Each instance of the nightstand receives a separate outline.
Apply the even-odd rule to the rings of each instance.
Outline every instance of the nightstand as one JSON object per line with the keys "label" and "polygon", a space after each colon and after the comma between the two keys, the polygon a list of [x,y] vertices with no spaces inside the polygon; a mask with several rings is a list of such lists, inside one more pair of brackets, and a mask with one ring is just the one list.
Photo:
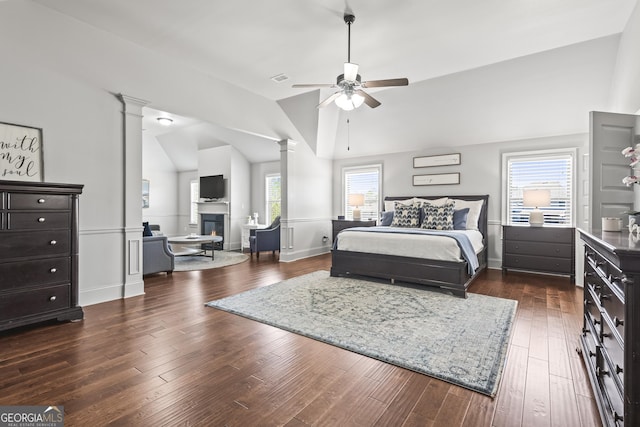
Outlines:
{"label": "nightstand", "polygon": [[504,274],[509,269],[564,275],[569,275],[571,282],[575,281],[575,229],[571,227],[550,227],[510,226],[504,225],[503,232],[502,270]]}
{"label": "nightstand", "polygon": [[338,233],[343,230],[348,228],[357,227],[371,227],[376,225],[376,220],[363,220],[359,221],[347,220],[332,220],[332,241],[334,241]]}

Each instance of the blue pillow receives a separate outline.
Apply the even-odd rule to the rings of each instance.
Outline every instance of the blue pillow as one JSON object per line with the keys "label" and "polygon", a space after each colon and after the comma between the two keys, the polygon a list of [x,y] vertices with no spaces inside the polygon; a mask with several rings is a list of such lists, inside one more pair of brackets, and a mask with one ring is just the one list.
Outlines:
{"label": "blue pillow", "polygon": [[144,226],[143,235],[144,237],[153,236],[153,235],[148,222],[143,222],[143,228]]}
{"label": "blue pillow", "polygon": [[383,211],[381,214],[380,226],[390,226],[392,222],[393,218],[393,211]]}
{"label": "blue pillow", "polygon": [[453,217],[453,230],[467,230],[467,217],[469,212],[469,208],[463,208],[465,209],[454,210]]}

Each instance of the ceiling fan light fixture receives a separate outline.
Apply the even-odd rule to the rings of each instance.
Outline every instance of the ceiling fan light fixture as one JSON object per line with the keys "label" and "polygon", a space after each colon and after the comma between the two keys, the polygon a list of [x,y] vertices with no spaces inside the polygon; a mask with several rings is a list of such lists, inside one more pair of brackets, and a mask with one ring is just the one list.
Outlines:
{"label": "ceiling fan light fixture", "polygon": [[349,82],[354,82],[357,80],[358,74],[358,64],[350,63],[345,61],[344,66],[344,80],[348,81]]}
{"label": "ceiling fan light fixture", "polygon": [[363,96],[359,94],[345,91],[339,97],[335,99],[335,104],[340,108],[346,111],[350,111],[359,107],[363,104],[364,100]]}
{"label": "ceiling fan light fixture", "polygon": [[158,123],[164,126],[170,126],[173,122],[174,121],[170,118],[166,117],[160,117],[158,118],[157,119]]}

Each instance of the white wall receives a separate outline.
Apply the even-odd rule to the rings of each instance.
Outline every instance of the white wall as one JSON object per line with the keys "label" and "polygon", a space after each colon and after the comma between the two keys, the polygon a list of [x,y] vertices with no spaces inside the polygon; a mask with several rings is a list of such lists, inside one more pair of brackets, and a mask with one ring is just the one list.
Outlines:
{"label": "white wall", "polygon": [[638,2],[625,28],[620,40],[611,93],[611,111],[630,114],[640,113],[640,5]]}
{"label": "white wall", "polygon": [[142,161],[142,178],[149,180],[149,207],[142,209],[143,220],[153,224],[159,224],[162,231],[165,235],[179,235],[178,174],[176,168],[160,145],[156,138],[143,132]]}
{"label": "white wall", "polygon": [[[343,167],[356,166],[377,163],[383,164],[383,196],[442,195],[466,195],[489,194],[488,218],[489,226],[489,265],[493,268],[500,268],[502,248],[501,241],[501,226],[503,222],[501,203],[502,167],[501,163],[502,153],[559,148],[578,148],[578,156],[576,163],[579,184],[582,180],[584,171],[582,165],[583,158],[588,152],[588,134],[573,135],[467,146],[450,149],[442,149],[419,152],[390,154],[383,157],[374,156],[335,161],[333,167],[333,217],[343,215],[341,197],[341,176]],[[445,154],[461,152],[461,165],[413,169],[413,160],[414,156]],[[460,172],[462,182],[458,185],[424,186],[413,187],[412,176],[418,174]],[[579,199],[577,225],[583,224],[583,210],[584,199]]]}

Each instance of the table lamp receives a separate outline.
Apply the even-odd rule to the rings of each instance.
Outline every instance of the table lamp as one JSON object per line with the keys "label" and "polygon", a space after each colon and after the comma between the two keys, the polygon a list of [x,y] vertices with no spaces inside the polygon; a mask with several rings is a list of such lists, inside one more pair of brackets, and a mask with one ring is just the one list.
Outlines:
{"label": "table lamp", "polygon": [[364,194],[349,194],[348,199],[348,205],[354,207],[353,211],[353,220],[357,221],[361,220],[361,212],[359,207],[364,205]]}
{"label": "table lamp", "polygon": [[530,212],[529,221],[530,226],[541,227],[544,223],[544,214],[538,207],[548,207],[551,202],[550,190],[546,189],[529,189],[523,191],[523,207],[534,207],[533,211]]}

